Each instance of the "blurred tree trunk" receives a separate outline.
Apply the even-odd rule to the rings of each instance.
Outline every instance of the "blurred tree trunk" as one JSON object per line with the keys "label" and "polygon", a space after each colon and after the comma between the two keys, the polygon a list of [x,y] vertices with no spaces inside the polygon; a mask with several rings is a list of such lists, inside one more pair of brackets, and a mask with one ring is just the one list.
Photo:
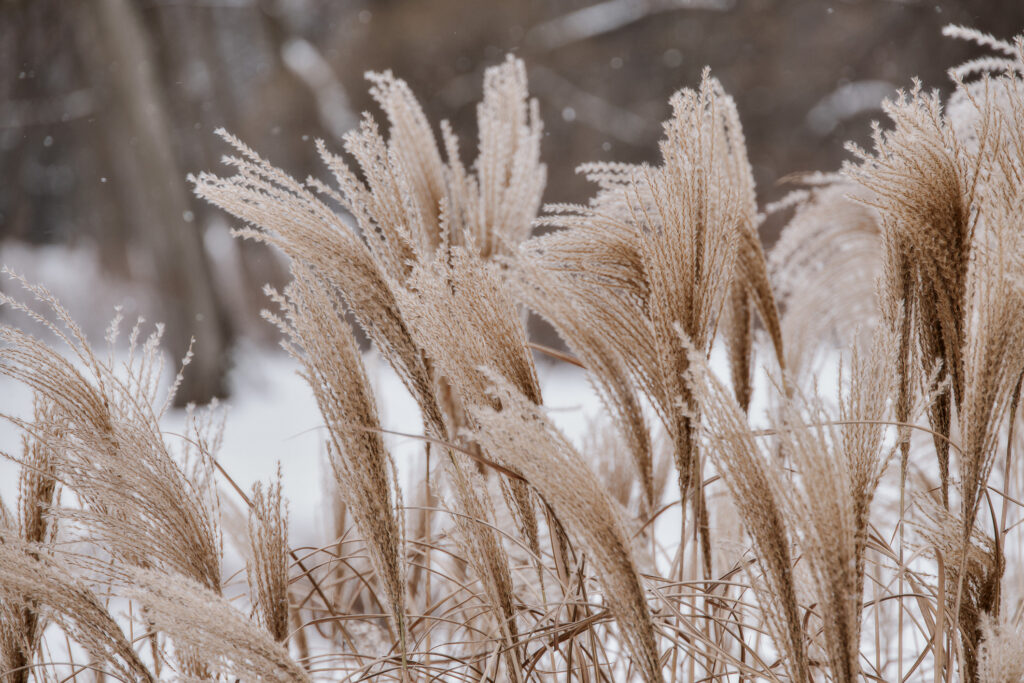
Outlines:
{"label": "blurred tree trunk", "polygon": [[189,193],[172,148],[172,130],[165,96],[159,84],[148,37],[136,5],[130,0],[97,0],[80,5],[83,31],[90,32],[82,41],[92,80],[107,97],[104,129],[113,158],[116,182],[132,206],[133,232],[151,258],[151,273],[162,309],[160,313],[166,325],[165,347],[179,360],[186,353],[191,336],[196,338],[194,356],[176,400],[180,404],[205,401],[225,394],[225,377],[231,332],[215,291],[198,224],[190,210]]}

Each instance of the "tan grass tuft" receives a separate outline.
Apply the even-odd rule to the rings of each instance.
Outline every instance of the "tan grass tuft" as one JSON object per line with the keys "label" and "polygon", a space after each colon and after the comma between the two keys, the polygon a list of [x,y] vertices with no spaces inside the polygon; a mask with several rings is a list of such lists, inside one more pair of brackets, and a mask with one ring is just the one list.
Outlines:
{"label": "tan grass tuft", "polygon": [[[362,239],[309,190],[266,162],[234,138],[227,138],[243,155],[227,161],[239,171],[235,178],[224,179],[204,173],[194,180],[197,193],[259,228],[241,233],[276,245],[290,257],[294,265],[316,274],[348,308],[412,394],[421,409],[427,436],[447,442],[451,436],[443,414],[430,361],[414,341],[395,300],[400,278],[408,276],[404,259],[412,253],[413,241],[405,224],[381,222],[382,228],[376,227],[377,216],[404,215],[405,203],[395,199],[394,189],[369,191],[341,161],[320,148],[347,199],[335,194],[324,185],[316,184],[319,190],[333,196],[354,214],[364,232]],[[469,521],[459,526],[472,553],[471,564],[479,573],[505,634],[515,633],[511,580],[506,555],[491,530],[484,525]],[[465,459],[448,450],[449,472],[459,514],[470,520],[489,520],[486,490],[474,484]],[[378,152],[368,152],[367,162],[382,163],[382,144],[368,122],[363,130]],[[350,136],[349,149],[358,159],[354,139]],[[374,171],[386,179],[389,171],[378,169]],[[383,230],[393,228],[391,239]],[[388,254],[404,254],[398,258]]]}
{"label": "tan grass tuft", "polygon": [[[542,404],[541,391],[532,358],[526,346],[526,334],[515,307],[495,266],[474,257],[461,248],[453,248],[448,257],[417,268],[407,282],[408,289],[399,294],[400,308],[417,342],[434,361],[444,381],[452,387],[465,412],[478,405],[493,405],[493,398],[488,393],[490,382],[482,367],[497,372],[536,404]],[[535,554],[539,554],[538,527],[530,492],[522,481],[502,481],[521,532]]]}
{"label": "tan grass tuft", "polygon": [[786,344],[787,368],[797,382],[806,379],[815,366],[815,353],[853,338],[858,330],[868,331],[881,322],[882,313],[875,283],[882,274],[882,235],[876,210],[856,200],[866,198],[867,190],[840,178],[831,177],[817,181],[814,177],[801,179],[810,187],[792,193],[788,201],[796,203],[796,210],[772,249],[770,263],[773,284],[785,310],[781,325]]}
{"label": "tan grass tuft", "polygon": [[538,406],[509,383],[496,378],[497,388],[494,393],[502,409],[480,406],[469,409],[481,427],[475,435],[487,452],[502,459],[523,474],[555,512],[573,538],[577,539],[592,561],[604,592],[604,599],[619,625],[639,673],[645,681],[662,681],[662,675],[653,622],[632,554],[630,543],[615,505],[587,465],[556,428],[552,426]]}
{"label": "tan grass tuft", "polygon": [[[903,315],[913,317],[914,332],[926,374],[931,376],[937,368],[950,377],[952,392],[943,393],[930,403],[929,419],[936,434],[935,448],[939,464],[943,499],[948,506],[949,472],[949,438],[953,400],[958,406],[963,400],[965,378],[964,361],[968,270],[978,212],[972,209],[981,160],[977,155],[969,155],[942,113],[938,93],[925,94],[918,83],[912,91],[882,105],[896,127],[884,133],[877,125],[874,132],[875,153],[869,154],[852,145],[848,148],[860,159],[860,165],[846,164],[845,173],[873,194],[864,201],[879,211],[883,233],[885,269],[883,309],[892,311],[902,306]],[[906,323],[890,321],[894,331],[906,328]],[[982,140],[988,136],[987,124],[980,134]]]}
{"label": "tan grass tuft", "polygon": [[[156,679],[136,653],[121,628],[108,612],[101,596],[95,592],[83,581],[74,576],[55,558],[36,545],[5,536],[0,539],[0,594],[14,595],[41,608],[45,608],[47,616],[60,624],[67,634],[85,649],[96,666],[106,669],[125,680],[152,681]],[[23,647],[33,644],[29,642],[18,642]],[[6,659],[3,663],[5,667],[12,663]],[[21,666],[27,666],[32,662],[24,662]]]}
{"label": "tan grass tuft", "polygon": [[673,440],[681,499],[694,502],[694,519],[701,529],[706,570],[711,570],[702,490],[690,491],[701,480],[693,433],[691,396],[682,378],[688,366],[687,352],[675,331],[679,326],[701,351],[709,350],[732,284],[741,232],[756,223],[753,184],[736,106],[717,81],[705,72],[699,90],[681,90],[672,97],[673,117],[664,124],[666,136],[660,144],[664,164],[655,168],[596,163],[582,168],[602,189],[589,206],[559,206],[542,222],[565,230],[533,240],[526,252],[543,267],[563,275],[560,286],[579,291],[578,297],[592,300],[593,318],[580,320],[583,325],[598,327],[643,392],[651,399]]}
{"label": "tan grass tuft", "polygon": [[288,548],[287,535],[288,520],[286,504],[282,501],[280,471],[279,466],[276,480],[265,489],[260,483],[254,485],[251,499],[252,503],[249,520],[249,539],[253,557],[252,562],[246,565],[250,593],[254,596],[256,610],[261,624],[276,641],[284,642],[288,635],[289,622],[288,577]]}
{"label": "tan grass tuft", "polygon": [[282,308],[284,319],[271,317],[287,337],[285,348],[302,364],[304,377],[312,389],[329,434],[328,451],[338,488],[348,513],[353,517],[369,551],[372,563],[383,586],[393,624],[401,643],[407,639],[405,576],[402,527],[398,510],[400,494],[393,476],[393,463],[382,439],[376,405],[353,333],[326,284],[311,271],[295,265],[293,269],[294,279],[282,296],[270,291],[271,296]]}
{"label": "tan grass tuft", "polygon": [[792,679],[801,683],[809,683],[812,679],[801,610],[797,600],[797,577],[793,567],[790,533],[779,473],[749,428],[744,408],[721,381],[710,371],[700,354],[694,353],[689,373],[702,407],[702,427],[707,440],[707,451],[726,483],[752,542],[765,587],[755,593],[777,649],[784,654],[783,664]]}
{"label": "tan grass tuft", "polygon": [[[129,358],[120,369],[112,357],[100,360],[65,310],[44,289],[22,283],[28,292],[45,305],[67,332],[30,307],[2,294],[3,303],[43,323],[58,340],[67,346],[79,363],[75,365],[46,343],[10,326],[0,327],[0,337],[6,344],[0,351],[0,373],[28,385],[47,406],[44,423],[38,426],[10,417],[58,459],[53,465],[61,480],[80,500],[83,508],[57,510],[57,515],[84,527],[87,537],[121,562],[142,567],[160,567],[192,578],[217,593],[220,589],[220,539],[214,512],[214,497],[203,481],[189,476],[167,442],[158,422],[174,393],[160,401],[158,386],[163,366],[159,345],[161,328],[140,344],[138,325],[131,331]],[[202,471],[209,468],[210,450],[203,446],[214,441],[194,440],[190,448]],[[116,334],[116,319],[109,338],[111,345]]]}
{"label": "tan grass tuft", "polygon": [[[0,529],[7,527],[6,533],[15,531],[22,542],[38,548],[37,552],[49,553],[57,531],[56,521],[50,514],[50,507],[58,504],[59,492],[56,477],[57,456],[45,445],[45,441],[26,433],[23,437],[23,451],[20,463],[18,519],[0,520]],[[0,588],[0,660],[5,670],[12,671],[10,683],[21,683],[29,680],[34,654],[39,646],[47,621],[39,607],[21,595]],[[39,429],[54,428],[46,402],[37,400],[34,407],[32,423]]]}
{"label": "tan grass tuft", "polygon": [[602,308],[602,302],[587,296],[587,290],[577,285],[572,274],[562,274],[527,251],[517,262],[520,294],[526,303],[555,327],[562,338],[583,364],[604,405],[612,417],[628,448],[643,495],[644,516],[650,515],[658,500],[655,490],[653,468],[653,449],[648,425],[637,389],[629,373],[627,357],[604,328],[608,311]]}
{"label": "tan grass tuft", "polygon": [[400,307],[418,342],[427,352],[467,406],[494,404],[494,398],[487,393],[491,383],[482,366],[497,372],[538,406],[542,401],[538,378],[526,342],[526,334],[506,287],[495,268],[456,248],[445,261],[436,261],[417,268],[410,278],[407,290],[399,294]]}
{"label": "tan grass tuft", "polygon": [[791,524],[799,532],[799,542],[810,562],[822,617],[829,665],[835,681],[856,682],[861,671],[860,642],[865,561],[871,505],[882,474],[898,445],[886,443],[884,437],[890,397],[894,395],[893,335],[880,327],[869,350],[853,349],[848,385],[840,371],[838,413],[835,420],[817,399],[802,398],[786,403],[778,430],[784,452],[792,455],[800,483],[787,499]]}
{"label": "tan grass tuft", "polygon": [[967,379],[962,398],[958,405],[963,454],[960,465],[962,493],[962,513],[966,529],[973,525],[996,454],[1000,428],[1020,391],[1020,379],[1024,371],[1024,260],[1024,239],[1019,228],[1021,214],[1024,209],[1024,92],[1020,77],[1008,75],[985,90],[985,98],[975,102],[983,129],[1001,144],[988,152],[981,148],[975,153],[984,156],[985,167],[977,190],[979,215],[969,273],[966,316],[970,334],[964,348],[964,374]]}
{"label": "tan grass tuft", "polygon": [[979,680],[989,683],[1017,683],[1024,679],[1024,649],[1020,646],[1024,639],[1024,628],[1011,622],[998,622],[990,617],[985,619],[982,625],[982,634],[979,658]]}
{"label": "tan grass tuft", "polygon": [[936,505],[923,505],[920,533],[928,545],[928,551],[941,553],[945,563],[950,588],[939,596],[941,605],[954,615],[955,624],[960,636],[963,657],[961,663],[965,680],[987,681],[978,677],[980,642],[983,636],[983,626],[987,620],[997,617],[1001,596],[1000,587],[1004,569],[1002,556],[994,539],[977,528],[971,531],[969,538],[965,539],[962,518]]}
{"label": "tan grass tuft", "polygon": [[183,576],[174,577],[153,570],[137,569],[129,573],[129,584],[125,589],[126,596],[142,605],[148,618],[156,628],[170,636],[177,647],[193,653],[213,674],[232,677],[242,680],[305,681],[310,680],[305,671],[290,658],[286,649],[234,608],[220,595]]}
{"label": "tan grass tuft", "polygon": [[751,537],[768,591],[758,599],[765,601],[763,612],[779,649],[787,654],[786,665],[795,680],[810,680],[809,662],[789,548],[792,533],[807,560],[824,634],[824,649],[833,680],[854,683],[861,673],[860,646],[862,599],[871,504],[883,472],[896,447],[883,440],[889,397],[893,394],[892,337],[882,327],[867,354],[854,349],[848,384],[840,374],[839,412],[834,417],[819,398],[781,395],[782,409],[772,429],[784,452],[792,458],[795,475],[787,476],[762,452],[748,426],[739,405],[727,398],[725,387],[702,365],[699,352],[693,351],[693,377],[704,403],[710,451],[735,500]]}
{"label": "tan grass tuft", "polygon": [[526,69],[522,61],[509,56],[503,64],[485,70],[483,101],[478,105],[479,153],[473,168],[476,173],[467,173],[459,159],[457,143],[446,123],[442,124],[449,165],[451,239],[453,244],[466,246],[485,259],[508,252],[528,237],[539,208],[546,181],[546,167],[540,161],[540,146],[543,130],[537,101],[528,99]]}

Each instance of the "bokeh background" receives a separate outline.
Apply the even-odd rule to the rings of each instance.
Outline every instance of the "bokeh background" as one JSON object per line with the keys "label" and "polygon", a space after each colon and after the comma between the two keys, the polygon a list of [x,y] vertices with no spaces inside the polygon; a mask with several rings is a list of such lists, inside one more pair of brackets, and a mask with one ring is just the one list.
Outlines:
{"label": "bokeh background", "polygon": [[[919,76],[926,86],[949,90],[945,69],[979,53],[978,48],[941,37],[941,26],[957,22],[1006,38],[1024,30],[1024,3],[1019,0],[572,0],[557,1],[387,0],[366,1],[276,0],[0,0],[0,259],[13,269],[51,286],[87,326],[101,329],[116,303],[129,313],[166,321],[168,349],[180,358],[193,334],[199,343],[180,399],[193,402],[228,393],[227,373],[238,344],[271,344],[274,331],[259,319],[262,283],[281,283],[287,266],[265,247],[232,240],[228,218],[193,198],[185,174],[217,167],[226,147],[212,132],[222,125],[298,178],[322,173],[312,144],[317,137],[340,149],[340,138],[365,109],[375,113],[363,72],[390,69],[410,83],[434,125],[450,119],[468,150],[475,139],[474,106],[480,95],[483,69],[511,52],[523,58],[547,129],[542,153],[550,170],[546,201],[585,201],[590,190],[573,169],[587,160],[654,161],[671,92],[696,83],[707,64],[738,102],[762,204],[786,193],[785,176],[802,171],[835,170],[846,156],[844,140],[866,144],[881,101]],[[780,227],[780,219],[765,222],[762,237],[770,244]]]}

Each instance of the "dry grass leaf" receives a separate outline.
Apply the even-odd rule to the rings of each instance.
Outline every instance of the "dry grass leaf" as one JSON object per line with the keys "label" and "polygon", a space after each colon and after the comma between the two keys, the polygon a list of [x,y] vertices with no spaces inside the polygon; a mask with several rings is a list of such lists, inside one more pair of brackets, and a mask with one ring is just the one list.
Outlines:
{"label": "dry grass leaf", "polygon": [[277,642],[284,642],[288,635],[289,613],[288,586],[288,547],[287,537],[288,519],[286,505],[281,498],[281,478],[279,466],[276,480],[264,489],[261,483],[254,484],[249,520],[249,538],[253,561],[246,566],[250,593],[255,599],[255,607],[261,624]]}
{"label": "dry grass leaf", "polygon": [[[680,329],[703,351],[709,350],[735,274],[741,231],[756,223],[752,179],[736,107],[719,83],[705,71],[699,90],[681,90],[672,97],[673,117],[665,123],[665,137],[660,145],[664,164],[656,168],[594,163],[582,168],[601,189],[589,206],[559,206],[541,222],[564,230],[529,242],[525,256],[539,267],[559,274],[559,288],[591,301],[576,325],[598,330],[617,357],[604,364],[614,371],[619,361],[627,367],[635,384],[652,400],[674,443],[680,496],[687,502],[700,472],[694,446],[692,417],[694,406],[683,378],[688,366],[688,354],[675,330]],[[703,498],[699,489],[694,501],[697,519],[703,517]],[[710,552],[704,532],[705,565],[709,563]],[[617,378],[610,376],[603,383],[613,388]],[[583,339],[568,328],[566,336]]]}
{"label": "dry grass leaf", "polygon": [[[910,334],[917,340],[926,376],[933,376],[937,368],[950,377],[952,391],[940,394],[930,403],[929,420],[936,435],[934,444],[939,464],[943,499],[948,504],[949,474],[949,438],[954,400],[959,407],[963,399],[965,376],[963,364],[966,340],[968,275],[978,211],[974,201],[984,155],[969,154],[942,112],[937,92],[924,94],[918,82],[912,91],[882,104],[895,127],[884,133],[877,124],[873,133],[875,151],[869,154],[852,145],[848,147],[861,163],[846,163],[844,173],[871,193],[864,203],[879,211],[884,246],[883,311],[888,313],[890,327],[899,334],[900,354],[909,353]],[[984,141],[989,137],[988,116],[977,134]],[[911,380],[908,371],[900,377],[906,394]],[[925,391],[930,394],[939,386],[934,384]]]}
{"label": "dry grass leaf", "polygon": [[792,194],[792,200],[798,201],[795,212],[772,249],[770,263],[773,285],[785,311],[781,325],[786,344],[786,368],[799,381],[808,377],[824,345],[838,345],[854,337],[857,330],[869,331],[882,320],[876,284],[882,273],[882,238],[877,214],[874,209],[852,199],[850,195],[865,198],[866,192],[858,186],[833,177],[823,184],[816,184]]}
{"label": "dry grass leaf", "polygon": [[306,671],[293,661],[284,647],[233,607],[220,595],[183,576],[176,577],[150,570],[138,569],[128,573],[124,594],[144,607],[146,617],[156,628],[170,637],[178,648],[184,649],[195,656],[211,674],[232,677],[242,680],[309,681]]}
{"label": "dry grass leaf", "polygon": [[[459,248],[454,248],[443,262],[439,259],[416,268],[399,298],[400,308],[417,342],[435,362],[444,382],[453,388],[463,415],[475,405],[493,405],[493,398],[488,393],[490,382],[485,370],[496,372],[511,383],[538,405],[543,402],[534,363],[526,345],[526,333],[506,286],[493,264],[489,264]],[[522,481],[513,480],[503,483],[519,528],[534,553],[540,555],[537,521],[530,492]]]}
{"label": "dry grass leaf", "polygon": [[[733,290],[741,284],[743,291],[747,293],[747,302],[737,301],[738,293],[731,293],[733,301],[729,306],[740,311],[753,306],[764,325],[770,339],[776,360],[782,370],[787,370],[786,357],[778,302],[774,284],[769,270],[768,257],[764,250],[757,227],[759,221],[741,224],[737,257],[737,272],[734,278]],[[753,351],[752,346],[747,357],[752,357]],[[756,208],[756,204],[750,203],[750,209]]]}
{"label": "dry grass leaf", "polygon": [[540,161],[540,147],[543,131],[537,101],[528,99],[525,63],[509,56],[502,65],[486,69],[484,76],[483,101],[478,105],[479,153],[474,165],[475,174],[467,173],[459,160],[457,142],[447,125],[442,125],[450,170],[448,179],[451,195],[449,201],[452,245],[464,245],[485,259],[511,251],[529,236],[540,205],[546,181],[546,167]]}
{"label": "dry grass leaf", "polygon": [[763,450],[749,427],[745,409],[730,394],[729,390],[710,370],[700,354],[693,353],[689,376],[702,407],[702,427],[708,453],[726,483],[752,543],[765,587],[755,593],[776,648],[785,655],[782,662],[792,680],[808,683],[812,678],[804,631],[802,612],[797,600],[796,575],[793,568],[792,545],[784,500],[780,495],[785,487],[778,467]]}
{"label": "dry grass leaf", "polygon": [[977,74],[1014,72],[1024,75],[1024,65],[1021,60],[1020,37],[1016,38],[1014,43],[998,39],[992,35],[966,26],[949,24],[943,28],[943,35],[957,39],[969,41],[990,49],[994,54],[970,60],[949,70],[950,75],[956,80],[961,80]]}
{"label": "dry grass leaf", "polygon": [[[929,363],[941,362],[952,379],[955,397],[962,395],[963,375],[961,362],[968,267],[976,218],[971,213],[980,161],[969,157],[943,114],[937,93],[926,94],[918,87],[883,106],[896,127],[887,133],[876,127],[874,155],[850,147],[862,164],[845,166],[845,173],[872,193],[866,203],[878,209],[885,237],[886,272],[893,275],[888,279],[886,295],[899,302],[900,298],[894,284],[902,267],[911,269],[914,279],[913,302],[918,313],[922,352]],[[900,259],[910,260],[900,267]]]}
{"label": "dry grass leaf", "polygon": [[[161,403],[158,386],[164,364],[159,347],[161,328],[140,344],[138,325],[131,331],[128,357],[120,368],[112,353],[105,359],[98,358],[67,312],[43,289],[21,282],[27,291],[46,306],[66,332],[34,309],[2,294],[2,303],[39,321],[73,354],[76,364],[44,342],[8,325],[0,328],[0,337],[6,344],[0,351],[0,373],[30,386],[47,408],[40,425],[9,417],[57,458],[52,466],[65,486],[82,502],[82,508],[54,511],[62,518],[80,525],[89,539],[110,553],[117,561],[141,567],[158,567],[193,578],[217,593],[220,589],[220,537],[215,515],[216,496],[207,484],[184,470],[181,457],[173,452],[158,422],[170,403],[176,383]],[[215,434],[196,434],[184,447],[198,463],[199,471],[208,470],[217,439]],[[118,322],[116,318],[108,338],[112,348]]]}
{"label": "dry grass leaf", "polygon": [[313,271],[330,285],[388,361],[424,411],[424,418],[435,430],[442,420],[433,392],[433,379],[422,354],[413,341],[399,313],[395,298],[396,282],[388,275],[389,263],[382,263],[368,244],[379,237],[370,234],[365,241],[310,190],[261,158],[238,140],[222,132],[224,136],[242,155],[226,158],[224,162],[236,169],[236,176],[224,179],[205,172],[192,179],[197,194],[252,225],[238,234],[277,246],[296,264]]}
{"label": "dry grass leaf", "polygon": [[[57,522],[49,513],[50,508],[58,503],[59,489],[56,479],[57,456],[45,445],[46,439],[38,439],[30,434],[24,434],[19,483],[18,518],[0,520],[0,529],[6,528],[5,534],[14,531],[21,542],[38,547],[40,552],[50,552],[57,533]],[[0,588],[0,660],[5,670],[12,671],[12,683],[21,683],[29,680],[30,670],[29,666],[40,643],[47,621],[44,613],[22,595]],[[36,400],[34,405],[32,424],[41,429],[53,424],[46,401]]]}
{"label": "dry grass leaf", "polygon": [[994,539],[975,527],[965,539],[963,518],[935,504],[923,503],[921,507],[922,517],[918,530],[930,554],[941,553],[947,574],[947,587],[938,597],[947,610],[953,614],[963,653],[961,665],[966,680],[989,680],[978,678],[980,658],[980,643],[984,635],[983,628],[986,621],[998,617],[1001,598],[1000,586],[1004,570],[1003,557]]}
{"label": "dry grass leaf", "polygon": [[561,337],[586,368],[589,378],[627,445],[643,495],[643,516],[647,518],[660,498],[656,495],[653,470],[653,449],[648,425],[638,391],[628,370],[627,359],[622,356],[622,351],[607,334],[600,323],[604,311],[599,303],[586,295],[586,290],[573,286],[572,277],[542,266],[535,258],[525,257],[517,260],[519,294],[530,308],[542,316],[555,327]]}
{"label": "dry grass leaf", "polygon": [[[295,266],[316,274],[353,314],[412,394],[421,410],[427,435],[445,442],[451,437],[438,397],[433,370],[422,349],[415,343],[398,307],[396,296],[401,287],[398,277],[408,275],[403,259],[412,252],[414,242],[402,224],[385,223],[394,229],[392,240],[365,221],[377,221],[377,216],[404,215],[405,204],[395,204],[395,195],[377,194],[362,184],[341,160],[329,156],[321,144],[321,150],[348,200],[319,183],[313,185],[334,198],[353,213],[365,233],[361,236],[344,224],[341,218],[304,186],[268,164],[234,138],[227,138],[242,154],[226,161],[237,169],[236,177],[224,179],[205,173],[194,179],[197,193],[256,227],[241,233],[274,244],[289,256]],[[472,554],[474,569],[479,570],[499,623],[515,632],[511,581],[506,557],[491,528],[470,522],[460,525]],[[489,520],[486,490],[473,484],[470,465],[452,451],[445,451],[458,513],[471,520]],[[366,145],[375,145],[376,152],[366,151],[366,163],[382,163],[382,143],[369,122],[363,128]],[[354,135],[349,138],[353,150],[358,140]],[[387,256],[397,248],[400,259]],[[387,176],[387,169],[379,169],[379,175]]]}
{"label": "dry grass leaf", "polygon": [[486,451],[522,473],[552,508],[569,533],[587,553],[593,563],[604,592],[604,599],[618,623],[633,659],[633,665],[645,681],[662,681],[662,674],[653,621],[632,553],[630,541],[615,505],[594,474],[557,429],[553,427],[539,407],[509,383],[495,376],[495,395],[501,410],[478,405],[469,409],[480,426],[475,435]]}
{"label": "dry grass leaf", "polygon": [[1024,640],[1024,630],[1020,625],[1007,621],[1000,622],[987,617],[982,623],[982,634],[979,658],[979,680],[989,683],[1017,683],[1024,679],[1024,650],[1019,646]]}
{"label": "dry grass leaf", "polygon": [[302,364],[302,373],[313,392],[329,433],[328,452],[339,493],[365,542],[377,575],[383,586],[393,624],[401,643],[407,639],[404,550],[404,541],[399,511],[400,493],[393,473],[394,465],[383,441],[375,401],[352,330],[326,284],[313,272],[295,264],[293,281],[286,289],[283,296],[270,292],[283,311],[283,319],[270,316],[286,336],[285,349]]}
{"label": "dry grass leaf", "polygon": [[[485,75],[485,95],[479,111],[480,154],[473,174],[466,171],[457,157],[457,144],[448,131],[444,137],[450,160],[443,162],[430,127],[406,84],[389,74],[372,75],[373,93],[387,115],[392,128],[386,140],[370,117],[345,138],[345,149],[358,164],[359,176],[342,157],[331,154],[322,143],[317,147],[339,186],[337,192],[314,180],[309,185],[353,215],[359,231],[352,230],[315,194],[265,162],[233,138],[228,138],[242,156],[227,160],[239,174],[226,180],[205,173],[194,180],[197,192],[258,228],[242,233],[276,244],[295,262],[314,272],[336,291],[408,387],[422,410],[428,436],[447,442],[459,427],[446,422],[444,402],[434,378],[433,363],[413,340],[397,305],[397,296],[416,264],[428,261],[439,248],[462,243],[484,257],[525,237],[543,189],[544,169],[539,162],[540,124],[535,104],[528,104],[523,64],[511,58]],[[502,623],[514,630],[510,580],[505,555],[490,529],[470,522],[463,531],[476,537],[466,540],[475,557],[474,566],[491,574],[482,577]],[[459,513],[471,519],[488,520],[486,491],[475,484],[463,457],[447,451],[449,470]]]}
{"label": "dry grass leaf", "polygon": [[315,186],[332,197],[354,216],[376,259],[392,277],[403,282],[412,262],[422,263],[453,246],[461,246],[486,259],[509,250],[529,235],[546,181],[546,170],[539,160],[542,129],[535,101],[528,100],[525,66],[510,56],[503,64],[487,69],[484,76],[484,97],[477,110],[480,151],[471,171],[465,168],[459,156],[459,144],[447,123],[441,124],[447,161],[443,160],[430,126],[407,84],[389,73],[367,75],[375,85],[370,91],[387,115],[391,128],[386,140],[372,119],[365,117],[360,129],[345,136],[345,150],[358,162],[359,177],[341,157],[329,153],[320,143],[321,156],[334,175],[341,194],[333,193],[320,183]]}
{"label": "dry grass leaf", "polygon": [[860,644],[865,558],[871,507],[882,473],[899,446],[884,439],[890,401],[896,392],[892,334],[880,327],[869,350],[853,349],[848,384],[841,371],[838,390],[838,414],[835,419],[818,399],[802,398],[786,402],[776,428],[785,453],[791,454],[797,474],[797,486],[783,484],[779,490],[792,492],[783,498],[789,510],[790,524],[798,532],[799,542],[807,557],[814,577],[824,629],[828,661],[834,680],[853,682],[861,671]]}
{"label": "dry grass leaf", "polygon": [[493,371],[515,386],[534,403],[540,405],[542,399],[535,367],[526,343],[526,334],[506,285],[495,268],[460,249],[456,249],[443,261],[437,260],[417,268],[408,281],[408,288],[399,295],[400,307],[417,341],[435,361],[437,368],[453,387],[466,406],[493,404],[494,399],[488,393],[491,382],[483,367]]}
{"label": "dry grass leaf", "polygon": [[[46,610],[47,617],[57,622],[72,639],[86,650],[96,667],[107,670],[125,680],[154,681],[155,677],[137,655],[122,629],[109,613],[102,597],[91,589],[84,581],[72,575],[60,560],[39,546],[6,537],[0,545],[0,593],[16,596]],[[13,635],[17,645],[21,647],[33,644],[19,641],[22,634],[12,634],[7,630],[10,624],[5,618],[3,625],[4,659],[5,672],[13,662],[7,659],[7,645]]]}
{"label": "dry grass leaf", "polygon": [[1019,74],[1012,72],[986,87],[983,98],[973,103],[983,120],[981,125],[998,144],[990,150],[979,149],[985,164],[977,190],[979,215],[968,279],[966,318],[969,336],[964,349],[964,373],[967,380],[958,408],[963,455],[960,464],[964,528],[972,527],[996,455],[1001,423],[1010,418],[1010,407],[1020,394],[1020,378],[1024,372],[1024,262],[1024,243],[1019,226],[1024,204],[1024,93]]}
{"label": "dry grass leaf", "polygon": [[784,452],[791,457],[795,473],[786,475],[757,442],[742,409],[704,365],[699,351],[693,350],[690,378],[701,398],[710,452],[735,501],[751,539],[767,592],[758,594],[764,616],[778,648],[786,654],[785,666],[795,680],[811,680],[809,655],[803,616],[797,601],[798,583],[790,553],[791,537],[797,541],[808,563],[824,634],[825,657],[833,680],[853,682],[860,676],[860,640],[865,558],[871,505],[881,477],[897,446],[884,441],[884,429],[890,398],[895,392],[892,367],[892,337],[882,328],[867,353],[853,350],[849,382],[844,382],[840,372],[838,414],[833,417],[820,399],[797,393],[792,397],[780,396],[781,409],[772,429]]}

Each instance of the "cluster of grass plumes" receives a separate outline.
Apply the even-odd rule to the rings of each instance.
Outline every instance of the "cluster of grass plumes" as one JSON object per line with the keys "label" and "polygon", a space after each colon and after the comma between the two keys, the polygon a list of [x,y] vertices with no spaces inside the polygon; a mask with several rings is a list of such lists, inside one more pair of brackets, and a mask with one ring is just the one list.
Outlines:
{"label": "cluster of grass plumes", "polygon": [[[802,188],[766,211],[792,212],[780,242],[767,254],[756,234],[762,220],[736,105],[711,73],[673,97],[658,165],[588,164],[581,169],[598,187],[589,204],[539,206],[545,183],[538,104],[528,97],[525,65],[511,58],[487,71],[478,116],[479,154],[467,168],[446,122],[438,139],[407,85],[389,73],[370,74],[371,92],[388,119],[386,131],[369,115],[344,139],[342,155],[316,144],[334,182],[295,180],[230,135],[232,177],[194,176],[196,192],[246,223],[237,234],[273,245],[290,258],[292,281],[283,291],[266,290],[277,311],[267,312],[315,397],[323,424],[333,536],[317,548],[292,548],[280,478],[244,493],[217,464],[218,421],[208,414],[192,413],[185,436],[165,434],[159,331],[143,340],[140,324],[130,334],[128,355],[98,356],[64,310],[44,290],[22,283],[34,305],[3,294],[4,305],[39,322],[52,339],[38,339],[13,326],[1,327],[0,373],[32,389],[33,414],[7,417],[24,431],[19,505],[0,509],[0,675],[18,682],[102,673],[114,679],[497,681],[1018,681],[1024,673],[1024,609],[1019,407],[1024,357],[1024,47],[954,26],[947,31],[996,51],[951,71],[956,90],[947,103],[918,85],[883,105],[889,119],[839,173],[801,175]],[[356,336],[358,325],[419,405],[424,470],[420,481],[401,487]],[[545,410],[538,352],[586,373],[606,413],[583,444],[573,443]],[[224,576],[219,489],[248,508],[245,585]],[[524,321],[529,310],[551,322],[569,352],[530,343]],[[723,350],[728,379],[713,370],[715,349]]]}

